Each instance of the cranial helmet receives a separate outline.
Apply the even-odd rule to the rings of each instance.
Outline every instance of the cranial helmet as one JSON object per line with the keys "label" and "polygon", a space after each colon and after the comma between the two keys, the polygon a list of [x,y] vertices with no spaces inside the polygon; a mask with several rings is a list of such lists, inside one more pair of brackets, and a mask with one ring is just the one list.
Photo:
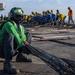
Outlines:
{"label": "cranial helmet", "polygon": [[22,9],[22,8],[17,7],[13,7],[10,11],[9,14],[11,19],[13,17],[15,20],[19,21],[23,20],[24,13]]}
{"label": "cranial helmet", "polygon": [[71,9],[69,6],[68,9]]}

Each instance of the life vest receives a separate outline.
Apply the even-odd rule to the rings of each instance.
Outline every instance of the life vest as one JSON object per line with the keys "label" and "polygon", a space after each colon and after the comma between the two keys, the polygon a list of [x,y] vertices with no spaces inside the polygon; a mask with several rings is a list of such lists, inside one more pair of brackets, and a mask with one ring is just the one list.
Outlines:
{"label": "life vest", "polygon": [[68,16],[73,16],[73,12],[72,9],[68,11]]}

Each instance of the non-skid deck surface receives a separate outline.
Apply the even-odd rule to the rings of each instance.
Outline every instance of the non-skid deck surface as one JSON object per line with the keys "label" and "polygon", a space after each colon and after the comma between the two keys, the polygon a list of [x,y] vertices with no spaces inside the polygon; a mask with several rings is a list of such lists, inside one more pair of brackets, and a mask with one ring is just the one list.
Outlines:
{"label": "non-skid deck surface", "polygon": [[[57,75],[57,73],[52,69],[44,63],[39,62],[41,63],[37,62],[33,63],[35,62],[32,63],[22,63],[16,62],[12,62],[19,70],[20,68],[20,73],[15,75],[19,75]],[[3,62],[0,62],[0,75],[11,75],[11,74],[8,74],[3,72]],[[13,75],[14,75],[13,73],[12,75]]]}

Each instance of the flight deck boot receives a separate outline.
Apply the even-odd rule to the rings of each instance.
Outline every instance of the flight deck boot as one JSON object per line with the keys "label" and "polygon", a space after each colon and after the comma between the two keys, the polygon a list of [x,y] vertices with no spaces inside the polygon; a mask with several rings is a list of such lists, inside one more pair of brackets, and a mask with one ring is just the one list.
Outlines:
{"label": "flight deck boot", "polygon": [[16,62],[32,62],[32,60],[27,58],[24,54],[20,53],[21,54],[18,54],[16,58]]}
{"label": "flight deck boot", "polygon": [[9,62],[5,62],[4,65],[4,72],[11,74],[15,74],[19,73],[19,70]]}

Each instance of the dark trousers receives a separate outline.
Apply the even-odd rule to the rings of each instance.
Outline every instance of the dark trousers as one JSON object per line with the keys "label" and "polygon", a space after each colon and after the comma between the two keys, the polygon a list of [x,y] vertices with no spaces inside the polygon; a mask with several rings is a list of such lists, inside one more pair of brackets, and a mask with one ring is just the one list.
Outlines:
{"label": "dark trousers", "polygon": [[[11,34],[7,34],[4,39],[4,41],[0,43],[0,47],[1,45],[0,50],[1,48],[0,53],[0,57],[6,58],[5,59],[6,63],[7,62],[11,61],[12,57],[16,54],[17,50],[16,50],[18,46],[17,45],[15,41],[14,36]],[[18,49],[20,53],[21,52],[26,53],[30,53],[30,51],[25,48],[27,47],[24,46]],[[30,44],[31,43],[31,39],[32,37],[30,33],[26,33],[27,40]]]}
{"label": "dark trousers", "polygon": [[69,25],[71,20],[74,25],[73,16],[69,16],[68,19],[68,23]]}

